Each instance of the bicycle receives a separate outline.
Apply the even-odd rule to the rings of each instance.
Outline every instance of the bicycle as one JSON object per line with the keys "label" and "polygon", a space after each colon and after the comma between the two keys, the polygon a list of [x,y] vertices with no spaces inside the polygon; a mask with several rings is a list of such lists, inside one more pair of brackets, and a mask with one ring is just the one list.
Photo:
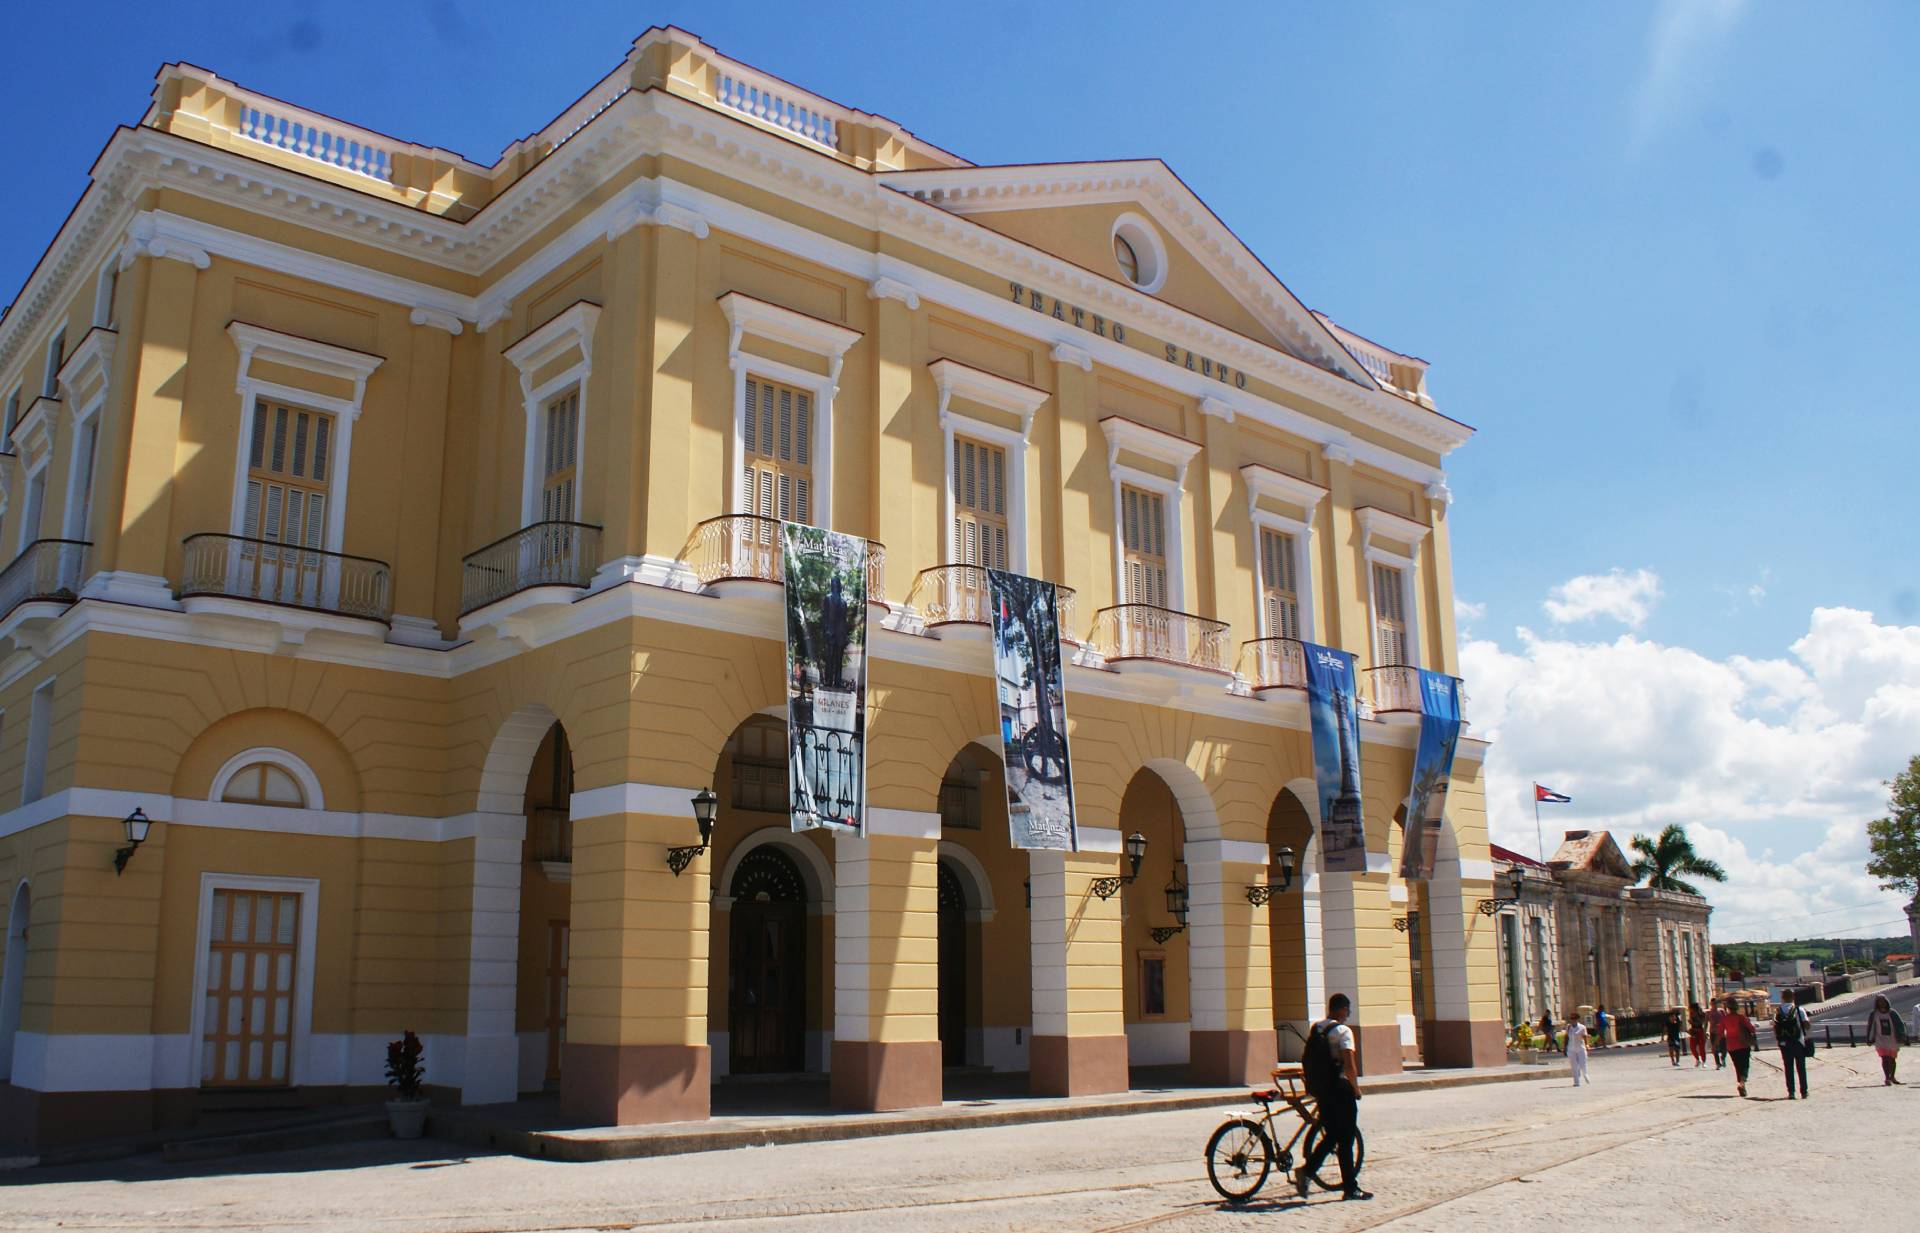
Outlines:
{"label": "bicycle", "polygon": [[[1262,1187],[1276,1164],[1285,1176],[1292,1172],[1295,1146],[1299,1145],[1303,1160],[1311,1157],[1322,1133],[1313,1100],[1292,1076],[1277,1076],[1278,1088],[1251,1092],[1250,1097],[1261,1105],[1260,1113],[1228,1119],[1215,1130],[1207,1143],[1206,1160],[1209,1179],[1215,1190],[1230,1203],[1240,1204],[1252,1198]],[[1272,1122],[1286,1110],[1298,1115],[1300,1124],[1280,1147]],[[1364,1160],[1364,1140],[1356,1129],[1354,1145],[1354,1166],[1357,1173]],[[1312,1180],[1327,1191],[1339,1188],[1337,1172],[1331,1182],[1316,1170]],[[1324,1169],[1333,1162],[1330,1154],[1320,1167]]]}

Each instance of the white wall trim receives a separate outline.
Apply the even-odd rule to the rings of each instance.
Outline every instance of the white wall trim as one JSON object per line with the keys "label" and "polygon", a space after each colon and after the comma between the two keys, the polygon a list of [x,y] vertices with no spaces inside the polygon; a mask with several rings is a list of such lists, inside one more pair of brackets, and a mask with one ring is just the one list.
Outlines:
{"label": "white wall trim", "polygon": [[[521,527],[541,520],[542,453],[539,446],[546,407],[570,388],[578,388],[575,430],[576,471],[570,520],[578,520],[583,506],[584,443],[588,409],[587,388],[592,366],[593,339],[602,308],[590,302],[578,301],[501,352],[518,372],[522,398],[524,436]],[[533,382],[537,374],[570,351],[578,351],[578,361],[536,386]]]}
{"label": "white wall trim", "polygon": [[1296,599],[1299,607],[1301,640],[1305,642],[1317,642],[1316,594],[1313,582],[1312,564],[1313,560],[1312,541],[1314,528],[1309,507],[1309,521],[1302,521],[1260,509],[1250,492],[1249,512],[1255,538],[1254,553],[1256,592],[1255,614],[1259,636],[1266,638],[1282,636],[1271,628],[1265,606],[1260,597],[1268,582],[1264,575],[1264,555],[1260,548],[1259,537],[1262,531],[1271,530],[1290,537],[1293,545]]}
{"label": "white wall trim", "polygon": [[[1028,452],[1033,414],[1050,394],[944,358],[929,365],[938,391],[939,422],[942,430],[944,476],[942,538],[947,546],[947,563],[961,563],[962,549],[955,536],[955,437],[966,436],[1002,448],[1008,454],[1008,486],[1009,569],[1023,574],[1028,569]],[[1021,425],[1018,433],[951,409],[951,401],[955,395],[1018,417]]]}
{"label": "white wall trim", "polygon": [[751,831],[736,843],[722,869],[709,883],[716,898],[729,897],[731,885],[740,864],[748,854],[759,847],[772,844],[793,858],[808,886],[810,913],[832,908],[835,904],[835,868],[817,848],[787,827],[769,826]]}
{"label": "white wall trim", "polygon": [[692,800],[700,789],[675,786],[628,782],[575,792],[570,798],[569,813],[574,821],[597,817],[630,814],[693,820]]}
{"label": "white wall trim", "polygon": [[[811,514],[816,525],[831,528],[833,501],[833,408],[846,351],[863,336],[858,331],[774,305],[736,291],[719,296],[718,302],[729,326],[728,363],[733,375],[733,424],[729,445],[730,510],[740,513],[752,512],[752,495],[744,490],[746,380],[752,375],[792,385],[812,393],[815,404],[810,468],[815,507]],[[744,350],[743,342],[752,335],[821,356],[828,367],[824,377]]]}
{"label": "white wall trim", "polygon": [[209,802],[223,802],[227,787],[238,772],[252,764],[267,763],[287,771],[299,785],[304,795],[306,808],[317,811],[325,810],[324,794],[318,777],[304,761],[288,751],[274,747],[254,747],[236,754],[226,762],[214,776],[208,798]]}
{"label": "white wall trim", "polygon": [[212,902],[215,889],[292,893],[299,897],[293,1004],[287,1078],[288,1087],[310,1082],[308,1049],[312,1015],[320,880],[313,878],[230,874],[207,871],[200,874],[194,959],[194,976],[189,999],[191,1009],[186,1087],[199,1087],[202,1081],[202,1045],[205,1035],[205,1013]]}

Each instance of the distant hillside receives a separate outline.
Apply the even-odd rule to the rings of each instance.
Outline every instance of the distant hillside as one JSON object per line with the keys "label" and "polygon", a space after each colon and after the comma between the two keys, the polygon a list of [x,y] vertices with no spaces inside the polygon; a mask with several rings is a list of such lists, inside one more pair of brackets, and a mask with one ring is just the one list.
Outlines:
{"label": "distant hillside", "polygon": [[1878,963],[1890,954],[1913,952],[1912,941],[1908,934],[1891,937],[1866,939],[1808,939],[1771,943],[1738,943],[1715,945],[1713,949],[1716,968],[1727,972],[1764,973],[1772,962],[1809,959],[1826,966],[1841,962],[1843,943],[1849,965]]}

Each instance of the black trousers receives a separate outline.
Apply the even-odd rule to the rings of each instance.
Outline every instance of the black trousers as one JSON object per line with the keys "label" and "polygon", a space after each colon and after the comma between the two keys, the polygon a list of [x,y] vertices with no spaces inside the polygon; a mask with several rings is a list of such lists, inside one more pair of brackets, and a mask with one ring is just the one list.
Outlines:
{"label": "black trousers", "polygon": [[1316,1174],[1329,1152],[1337,1152],[1343,1191],[1357,1187],[1358,1180],[1354,1162],[1354,1142],[1357,1129],[1357,1100],[1342,1081],[1340,1091],[1318,1102],[1318,1117],[1322,1133],[1304,1164],[1309,1177]]}
{"label": "black trousers", "polygon": [[1800,1095],[1804,1096],[1808,1093],[1806,1059],[1805,1051],[1797,1043],[1792,1045],[1782,1045],[1780,1049],[1787,1090],[1790,1097],[1795,1093],[1795,1077],[1797,1072]]}
{"label": "black trousers", "polygon": [[1748,1078],[1751,1049],[1732,1049],[1729,1051],[1736,1074],[1737,1082],[1744,1085]]}

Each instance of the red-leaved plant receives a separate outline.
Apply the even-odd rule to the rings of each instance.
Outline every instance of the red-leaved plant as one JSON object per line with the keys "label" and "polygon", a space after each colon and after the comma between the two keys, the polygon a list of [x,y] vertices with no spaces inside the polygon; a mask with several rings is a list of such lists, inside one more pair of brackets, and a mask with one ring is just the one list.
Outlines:
{"label": "red-leaved plant", "polygon": [[425,1068],[423,1062],[424,1046],[413,1030],[406,1030],[402,1039],[390,1042],[387,1048],[386,1075],[389,1085],[397,1089],[397,1099],[408,1101],[419,1100]]}

